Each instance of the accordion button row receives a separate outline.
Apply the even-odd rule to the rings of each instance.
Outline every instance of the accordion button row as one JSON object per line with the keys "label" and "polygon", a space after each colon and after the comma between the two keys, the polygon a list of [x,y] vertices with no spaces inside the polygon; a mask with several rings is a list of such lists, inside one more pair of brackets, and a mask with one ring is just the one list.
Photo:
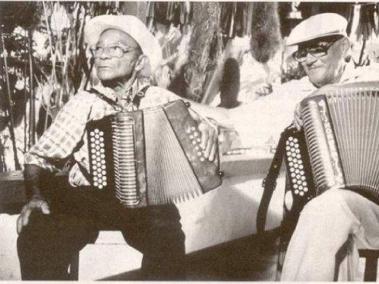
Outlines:
{"label": "accordion button row", "polygon": [[199,147],[201,140],[200,136],[200,132],[193,126],[186,129],[186,133],[188,134],[189,139],[190,139],[195,151],[198,158],[201,162],[204,162],[205,160],[204,154],[200,146]]}
{"label": "accordion button row", "polygon": [[307,191],[308,193],[308,186],[305,175],[303,162],[302,162],[300,153],[300,149],[297,137],[289,137],[286,143],[286,151],[291,180],[294,194],[304,196]]}
{"label": "accordion button row", "polygon": [[105,159],[105,151],[104,136],[104,132],[96,128],[90,132],[91,153],[93,177],[93,186],[99,189],[102,189],[107,186],[106,170]]}

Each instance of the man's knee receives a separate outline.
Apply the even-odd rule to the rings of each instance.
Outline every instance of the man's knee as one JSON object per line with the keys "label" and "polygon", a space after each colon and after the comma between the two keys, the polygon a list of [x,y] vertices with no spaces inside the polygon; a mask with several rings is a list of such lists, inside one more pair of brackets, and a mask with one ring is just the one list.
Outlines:
{"label": "man's knee", "polygon": [[341,189],[331,189],[333,190],[328,190],[320,195],[316,197],[307,203],[301,213],[300,218],[316,218],[324,220],[325,218],[329,218],[332,216],[339,216],[335,214],[340,214],[343,209],[343,199]]}
{"label": "man's knee", "polygon": [[47,228],[49,216],[45,215],[40,212],[32,212],[32,213],[29,217],[29,221],[27,225],[23,227],[18,237],[18,246],[22,247],[26,246],[26,249],[29,245],[29,243],[35,243],[36,240],[39,240],[41,235],[45,234],[49,231],[48,228]]}
{"label": "man's knee", "polygon": [[23,227],[18,237],[17,242],[17,251],[20,263],[21,272],[23,280],[34,280],[38,279],[42,277],[37,270],[42,268],[39,266],[45,261],[42,257],[42,254],[45,250],[43,241],[40,241],[43,239],[43,235],[46,231],[45,222],[46,216],[45,216],[39,212],[33,212],[29,218],[29,223]]}
{"label": "man's knee", "polygon": [[153,254],[159,253],[176,254],[184,254],[184,249],[185,235],[182,229],[180,219],[180,215],[178,209],[173,205],[168,206],[164,206],[153,208],[152,207],[149,213],[151,217],[148,223],[148,228],[147,230],[148,234],[147,239],[149,239],[148,243],[146,246],[147,249],[146,252],[150,252]]}

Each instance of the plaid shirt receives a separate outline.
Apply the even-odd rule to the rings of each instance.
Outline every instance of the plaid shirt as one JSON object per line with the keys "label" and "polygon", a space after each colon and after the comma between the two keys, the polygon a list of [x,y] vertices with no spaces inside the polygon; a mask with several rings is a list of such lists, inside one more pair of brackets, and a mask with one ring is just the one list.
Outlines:
{"label": "plaid shirt", "polygon": [[[89,161],[86,128],[87,122],[100,119],[106,116],[114,114],[118,112],[117,107],[107,102],[92,92],[81,91],[69,100],[60,111],[50,127],[46,130],[37,143],[25,155],[25,164],[34,164],[53,172],[58,170],[58,163],[72,155],[76,162],[71,169],[69,173],[69,181],[72,186],[90,185],[88,181],[85,177],[89,172]],[[146,92],[144,97],[141,99],[139,108],[143,108],[155,106],[167,103],[180,98],[176,95],[164,89],[151,86]],[[125,100],[119,98],[112,89],[103,87],[97,87],[96,90],[115,102],[119,104]],[[130,96],[138,95],[148,84],[136,81],[129,92]],[[129,109],[136,109],[136,107],[129,104]],[[86,173],[82,173],[83,169]]]}

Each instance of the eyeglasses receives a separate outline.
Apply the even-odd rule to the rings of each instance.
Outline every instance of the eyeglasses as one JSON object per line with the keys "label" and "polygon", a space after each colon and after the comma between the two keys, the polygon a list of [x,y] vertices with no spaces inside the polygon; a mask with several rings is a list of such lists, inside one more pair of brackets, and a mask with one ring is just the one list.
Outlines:
{"label": "eyeglasses", "polygon": [[293,55],[294,59],[300,63],[304,62],[307,58],[308,53],[316,59],[318,59],[326,55],[327,55],[329,48],[339,39],[334,39],[336,40],[329,41],[325,41],[319,42],[312,46],[303,47],[299,47],[299,48]]}
{"label": "eyeglasses", "polygon": [[125,54],[131,52],[136,49],[137,49],[137,47],[133,47],[125,48],[118,45],[113,45],[115,46],[110,46],[106,47],[96,46],[90,49],[94,57],[97,58],[101,57],[101,56],[105,51],[108,56],[116,58],[120,58]]}

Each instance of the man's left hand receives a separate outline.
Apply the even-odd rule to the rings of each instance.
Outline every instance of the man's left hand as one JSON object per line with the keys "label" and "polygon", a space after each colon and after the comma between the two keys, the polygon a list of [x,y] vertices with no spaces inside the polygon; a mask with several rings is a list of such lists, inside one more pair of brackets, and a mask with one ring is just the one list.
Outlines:
{"label": "man's left hand", "polygon": [[198,130],[200,131],[201,135],[201,140],[200,147],[201,147],[203,151],[204,157],[210,161],[213,161],[215,158],[216,150],[218,145],[217,144],[218,131],[216,126],[206,121],[201,121],[198,126]]}

